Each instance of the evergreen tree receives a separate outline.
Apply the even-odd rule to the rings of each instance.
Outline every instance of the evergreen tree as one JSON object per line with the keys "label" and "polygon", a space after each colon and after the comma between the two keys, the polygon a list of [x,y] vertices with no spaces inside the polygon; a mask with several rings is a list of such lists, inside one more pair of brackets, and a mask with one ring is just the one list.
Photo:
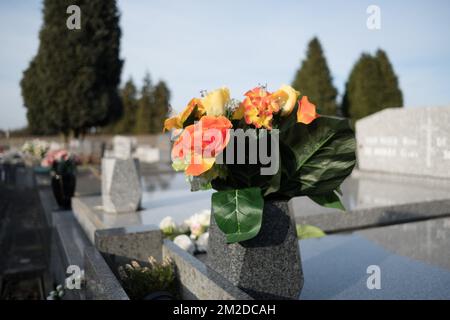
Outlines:
{"label": "evergreen tree", "polygon": [[43,105],[41,100],[42,96],[40,83],[41,79],[39,76],[37,68],[36,59],[32,59],[29,66],[23,75],[23,77],[20,83],[22,90],[22,95],[24,102],[24,104],[27,109],[28,129],[30,133],[40,135],[53,134],[57,132],[51,128],[48,124],[48,110]]}
{"label": "evergreen tree", "polygon": [[151,133],[156,133],[154,134],[161,133],[163,130],[164,120],[168,117],[171,111],[170,104],[169,105],[170,97],[170,92],[167,86],[164,81],[159,81],[157,85],[155,86],[154,91],[154,105],[152,117],[151,128]]}
{"label": "evergreen tree", "polygon": [[[45,126],[52,130],[61,132],[67,137],[71,132],[76,136],[85,132],[90,128],[104,125],[120,117],[122,109],[117,89],[123,62],[119,58],[121,32],[118,24],[119,18],[115,0],[44,0],[43,12],[44,20],[39,36],[40,42],[38,52],[34,60],[38,80],[35,85],[39,87],[36,91],[38,96],[31,96],[24,92],[24,98],[31,122],[37,119],[36,114],[45,109]],[[78,5],[81,10],[81,29],[69,30],[66,25],[67,14],[66,10],[69,5]],[[31,128],[35,127],[40,124],[29,123]],[[24,80],[23,85],[28,86],[29,82]]]}
{"label": "evergreen tree", "polygon": [[385,108],[402,107],[402,94],[398,86],[398,82],[387,56],[383,51],[379,50],[375,57],[365,53],[360,58],[356,63],[351,72],[348,80],[346,84],[346,88],[342,103],[342,111],[345,116],[349,117],[353,120],[357,120],[381,110]]}
{"label": "evergreen tree", "polygon": [[121,96],[123,108],[123,115],[121,119],[116,123],[114,130],[115,133],[124,134],[128,134],[133,133],[134,129],[136,125],[136,116],[138,105],[137,93],[137,89],[131,77],[125,84],[121,91]]}
{"label": "evergreen tree", "polygon": [[320,114],[332,115],[336,115],[337,104],[336,103],[337,91],[332,82],[332,78],[319,40],[315,37],[310,42],[308,47],[306,59],[302,62],[301,67],[297,72],[294,80],[292,86],[302,94],[308,96],[310,101],[316,105]]}
{"label": "evergreen tree", "polygon": [[141,90],[141,94],[138,100],[138,105],[136,119],[136,123],[135,134],[147,134],[151,133],[152,119],[154,104],[153,88],[151,80],[149,73],[146,74],[143,81],[143,86]]}
{"label": "evergreen tree", "polygon": [[387,55],[385,51],[379,49],[376,53],[376,57],[383,79],[383,91],[382,89],[383,96],[383,103],[386,108],[401,107],[403,106],[403,96],[398,83],[398,79],[395,73]]}

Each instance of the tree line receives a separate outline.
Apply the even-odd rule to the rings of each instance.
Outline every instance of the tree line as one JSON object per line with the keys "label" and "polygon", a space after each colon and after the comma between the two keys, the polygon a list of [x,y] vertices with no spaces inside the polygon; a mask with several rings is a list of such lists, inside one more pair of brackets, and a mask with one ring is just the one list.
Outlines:
{"label": "tree line", "polygon": [[[163,121],[170,113],[170,91],[164,82],[160,81],[153,85],[149,73],[145,76],[142,87],[139,91],[131,78],[119,89],[123,60],[119,57],[121,32],[119,25],[119,15],[116,0],[43,0],[43,24],[40,31],[38,51],[23,74],[21,85],[24,104],[27,109],[28,133],[43,135],[62,133],[66,138],[71,135],[78,137],[90,132],[133,134],[158,133],[162,131]],[[364,52],[354,66],[346,83],[342,101],[337,100],[338,95],[319,40],[315,38],[310,41],[306,56],[296,74],[292,86],[308,97],[317,105],[320,113],[330,115],[343,115],[356,120],[387,107],[402,107],[403,100],[397,77],[386,53],[379,49],[374,56]],[[82,14],[80,29],[69,29],[66,24],[67,15],[66,10],[69,5],[76,5],[80,7]]]}
{"label": "tree line", "polygon": [[374,56],[364,52],[353,67],[345,86],[345,90],[341,103],[337,102],[338,91],[333,85],[331,76],[321,44],[317,38],[313,38],[308,45],[306,57],[302,62],[300,68],[296,73],[292,86],[303,94],[308,96],[317,106],[319,113],[329,115],[342,115],[350,118],[354,121],[386,108],[403,107],[403,96],[399,86],[397,77],[385,51],[378,49]]}
{"label": "tree line", "polygon": [[149,73],[144,76],[142,88],[138,90],[131,76],[121,89],[120,92],[123,108],[123,114],[121,118],[103,129],[102,132],[116,134],[155,134],[163,132],[163,126],[164,120],[171,114],[170,99],[170,91],[164,81],[160,81],[155,85],[153,85]]}

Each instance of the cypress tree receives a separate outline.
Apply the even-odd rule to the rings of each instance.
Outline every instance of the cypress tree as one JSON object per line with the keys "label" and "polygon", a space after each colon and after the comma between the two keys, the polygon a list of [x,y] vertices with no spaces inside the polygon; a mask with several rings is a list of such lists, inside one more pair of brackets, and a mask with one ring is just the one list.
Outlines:
{"label": "cypress tree", "polygon": [[306,59],[302,61],[301,67],[297,72],[294,80],[292,86],[302,94],[308,96],[310,101],[312,101],[317,106],[319,113],[329,115],[336,115],[337,104],[336,103],[337,91],[332,82],[332,77],[329,69],[319,40],[315,37],[310,41],[307,52]]}
{"label": "cypress tree", "polygon": [[28,129],[31,134],[41,135],[54,134],[57,132],[48,125],[48,109],[44,107],[41,99],[42,95],[40,83],[41,83],[41,79],[37,69],[36,58],[34,58],[30,63],[29,67],[24,71],[22,79],[20,83],[22,90],[22,95],[24,102],[24,104],[27,109]]}
{"label": "cypress tree", "polygon": [[[71,133],[77,136],[86,132],[89,128],[104,125],[120,117],[122,108],[117,88],[123,63],[119,58],[121,32],[118,24],[119,17],[115,0],[44,0],[43,12],[44,20],[39,36],[40,40],[38,52],[35,58],[36,68],[39,80],[37,84],[39,96],[36,100],[24,99],[30,115],[29,120],[34,121],[37,108],[46,108],[45,120],[46,126],[67,136]],[[78,5],[81,10],[81,29],[69,30],[66,25],[66,21],[69,16],[66,12],[69,5]],[[36,126],[30,122],[31,127]]]}
{"label": "cypress tree", "polygon": [[137,103],[137,89],[131,77],[126,83],[121,90],[121,96],[123,108],[123,115],[121,119],[116,123],[114,130],[115,133],[123,134],[128,133],[133,133],[136,123],[136,116],[138,104]]}
{"label": "cypress tree", "polygon": [[398,107],[402,107],[402,94],[398,86],[398,80],[385,53],[379,50],[375,56],[366,53],[362,54],[351,71],[346,87],[342,103],[342,113],[353,120],[357,120],[381,110],[385,108]]}
{"label": "cypress tree", "polygon": [[159,133],[163,131],[163,127],[164,121],[169,115],[171,111],[170,104],[170,92],[165,82],[160,80],[156,86],[155,86],[153,94],[154,94],[154,105],[152,117],[151,129],[151,133]]}
{"label": "cypress tree", "polygon": [[140,96],[138,100],[138,105],[136,119],[136,124],[135,133],[140,134],[146,134],[151,133],[152,120],[152,116],[154,104],[153,88],[151,80],[149,73],[146,73],[144,78]]}
{"label": "cypress tree", "polygon": [[379,49],[376,53],[376,57],[383,79],[383,91],[382,89],[383,97],[383,103],[386,108],[403,107],[403,98],[402,93],[399,87],[398,79],[395,73],[387,55],[385,51]]}

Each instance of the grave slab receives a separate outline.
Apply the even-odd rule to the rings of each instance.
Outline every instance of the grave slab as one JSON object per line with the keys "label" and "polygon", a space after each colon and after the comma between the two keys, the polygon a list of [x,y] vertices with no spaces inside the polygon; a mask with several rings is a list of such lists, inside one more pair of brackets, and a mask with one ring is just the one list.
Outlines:
{"label": "grave slab", "polygon": [[[300,245],[302,257],[304,277],[304,286],[300,298],[307,299],[450,299],[450,257],[448,249],[448,244],[450,240],[450,217],[418,222],[401,224],[364,230],[351,233],[332,235],[317,239],[300,240]],[[369,266],[379,267],[380,273],[380,289],[369,289],[367,285],[368,280],[372,273],[367,272]]]}

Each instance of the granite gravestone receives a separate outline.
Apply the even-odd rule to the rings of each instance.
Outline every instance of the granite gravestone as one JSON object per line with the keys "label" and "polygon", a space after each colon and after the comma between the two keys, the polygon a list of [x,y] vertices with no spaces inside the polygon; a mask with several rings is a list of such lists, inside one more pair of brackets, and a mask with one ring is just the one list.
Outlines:
{"label": "granite gravestone", "polygon": [[103,210],[107,212],[112,212],[116,213],[125,212],[136,211],[139,207],[142,192],[140,182],[138,166],[137,160],[129,159],[125,160],[112,158],[102,158],[102,194]]}
{"label": "granite gravestone", "polygon": [[360,170],[384,172],[445,178],[450,178],[450,107],[428,107],[430,108],[386,109],[356,122],[356,133],[358,162]]}

